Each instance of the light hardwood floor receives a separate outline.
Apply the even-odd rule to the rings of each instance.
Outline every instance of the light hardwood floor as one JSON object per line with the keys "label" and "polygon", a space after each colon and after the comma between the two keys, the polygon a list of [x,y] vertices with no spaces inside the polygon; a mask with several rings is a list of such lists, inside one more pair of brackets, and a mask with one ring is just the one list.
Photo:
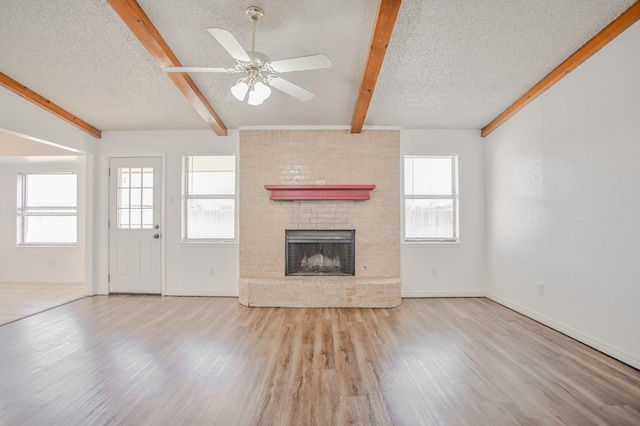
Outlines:
{"label": "light hardwood floor", "polygon": [[640,372],[486,299],[408,299],[395,309],[321,309],[245,308],[234,298],[158,297],[152,296],[96,296],[83,299],[0,327],[0,425],[99,425],[103,424],[162,425],[202,424],[207,425],[539,425],[640,424]]}
{"label": "light hardwood floor", "polygon": [[5,282],[0,284],[0,325],[8,323],[52,308],[69,302],[84,297],[85,287],[84,283],[39,283],[31,282],[9,283]]}

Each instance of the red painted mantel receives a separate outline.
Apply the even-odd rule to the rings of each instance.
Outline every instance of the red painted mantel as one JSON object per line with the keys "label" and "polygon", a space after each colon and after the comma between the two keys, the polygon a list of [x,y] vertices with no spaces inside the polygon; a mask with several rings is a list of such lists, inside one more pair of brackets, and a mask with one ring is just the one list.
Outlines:
{"label": "red painted mantel", "polygon": [[295,200],[370,200],[370,190],[374,189],[377,185],[368,185],[264,185],[265,189],[271,190],[270,200],[280,201]]}

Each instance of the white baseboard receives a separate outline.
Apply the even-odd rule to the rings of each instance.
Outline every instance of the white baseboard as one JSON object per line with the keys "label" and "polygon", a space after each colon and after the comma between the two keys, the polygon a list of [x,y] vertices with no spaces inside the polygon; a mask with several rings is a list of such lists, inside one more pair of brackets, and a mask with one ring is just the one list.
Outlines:
{"label": "white baseboard", "polygon": [[[182,290],[173,291],[173,290],[165,292],[162,296],[184,296],[207,297],[239,297],[238,292],[228,291],[205,291],[201,290],[181,289]],[[97,292],[96,295],[108,296],[111,293],[105,292]]]}
{"label": "white baseboard", "polygon": [[5,284],[55,284],[53,285],[62,284],[83,284],[85,281],[72,278],[23,278],[13,280],[4,278],[0,280],[0,283]]}
{"label": "white baseboard", "polygon": [[591,347],[635,368],[640,370],[640,356],[628,352],[599,339],[569,326],[525,307],[519,304],[494,294],[489,293],[486,297],[500,304],[524,315],[577,340]]}
{"label": "white baseboard", "polygon": [[480,290],[473,290],[471,291],[408,291],[404,291],[400,294],[402,298],[426,298],[449,297],[485,297],[487,292]]}
{"label": "white baseboard", "polygon": [[238,291],[203,290],[197,289],[179,289],[175,290],[166,290],[164,296],[191,296],[214,297],[238,297],[239,295]]}

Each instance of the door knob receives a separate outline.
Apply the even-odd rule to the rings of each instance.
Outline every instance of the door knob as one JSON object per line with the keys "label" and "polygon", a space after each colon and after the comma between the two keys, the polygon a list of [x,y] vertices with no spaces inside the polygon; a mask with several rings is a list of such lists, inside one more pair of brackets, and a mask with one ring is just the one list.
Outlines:
{"label": "door knob", "polygon": [[152,237],[155,239],[159,239],[160,237],[160,235],[158,234],[156,234]]}

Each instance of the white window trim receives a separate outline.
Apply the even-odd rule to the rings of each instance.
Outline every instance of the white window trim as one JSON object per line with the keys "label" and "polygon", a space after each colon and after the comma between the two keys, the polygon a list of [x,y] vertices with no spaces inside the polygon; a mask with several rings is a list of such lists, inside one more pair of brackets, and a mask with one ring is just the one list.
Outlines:
{"label": "white window trim", "polygon": [[[20,191],[17,209],[17,218],[20,222],[16,231],[17,247],[76,247],[78,244],[78,216],[77,193],[76,196],[76,206],[49,206],[25,207],[25,202],[28,188],[26,182],[27,176],[38,175],[45,175],[64,174],[76,176],[76,192],[78,188],[78,172],[18,172],[18,178],[20,181]],[[25,219],[30,216],[40,216],[53,217],[57,216],[72,217],[76,218],[76,242],[25,242]],[[43,213],[43,211],[60,211],[60,213]]]}
{"label": "white window trim", "polygon": [[[181,244],[190,245],[202,245],[207,244],[212,245],[233,245],[238,243],[238,156],[234,153],[206,153],[204,154],[191,154],[182,156],[182,185],[181,189],[182,193],[182,203],[181,240]],[[187,199],[234,199],[234,238],[186,238],[187,228]],[[187,190],[189,182],[188,177],[188,158],[193,157],[198,157],[201,156],[233,156],[235,161],[235,166],[234,179],[235,183],[234,188],[234,194],[219,194],[197,195],[189,196]]]}
{"label": "white window trim", "polygon": [[[402,158],[402,239],[404,244],[411,245],[432,245],[455,246],[460,245],[459,218],[459,191],[458,154],[403,154]],[[454,211],[453,224],[453,238],[433,238],[411,237],[406,236],[406,199],[451,199]],[[405,192],[405,184],[404,180],[405,174],[405,158],[450,158],[452,161],[452,196],[434,195],[407,195]]]}

